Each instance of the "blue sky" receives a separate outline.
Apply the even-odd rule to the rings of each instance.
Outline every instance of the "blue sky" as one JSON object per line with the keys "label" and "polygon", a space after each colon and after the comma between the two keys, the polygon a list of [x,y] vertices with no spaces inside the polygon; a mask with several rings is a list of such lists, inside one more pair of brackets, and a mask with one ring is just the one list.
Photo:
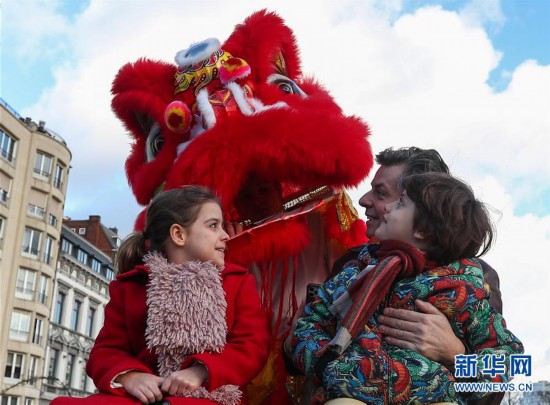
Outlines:
{"label": "blue sky", "polygon": [[[501,14],[484,23],[495,48],[503,53],[500,63],[490,74],[488,82],[495,91],[500,91],[508,85],[510,78],[510,72],[526,59],[534,59],[545,65],[550,64],[550,3],[546,0],[504,0],[500,2]],[[0,94],[15,110],[20,110],[38,101],[42,89],[53,85],[54,81],[50,64],[60,58],[70,62],[71,54],[64,51],[63,47],[56,44],[52,53],[47,53],[30,61],[19,57],[17,50],[18,42],[13,33],[2,28],[1,73]],[[411,12],[422,6],[431,5],[439,5],[449,11],[459,11],[470,2],[463,0],[443,0],[439,1],[421,0],[405,0],[401,11],[395,15],[395,19],[403,14]],[[57,10],[69,24],[91,3],[87,0],[59,0],[51,3],[58,3]],[[1,12],[3,20],[9,17],[15,0],[3,0]],[[52,33],[43,43],[47,46],[61,40],[61,35]]]}
{"label": "blue sky", "polygon": [[[15,30],[9,23],[12,19],[12,14],[17,11],[22,3],[29,7],[33,2],[29,0],[18,1],[12,0],[4,0],[1,9],[2,16],[0,96],[17,111],[21,112],[38,102],[44,91],[55,85],[54,70],[56,66],[77,63],[67,35],[77,22],[78,18],[90,5],[90,1],[75,0],[37,1],[56,14],[57,20],[46,20],[44,24],[51,24],[53,28],[40,30],[35,41],[22,42],[22,36],[34,34],[21,30]],[[469,1],[461,0],[405,0],[392,11],[391,21],[396,21],[405,14],[413,13],[421,7],[438,6],[445,10],[467,14],[470,7],[476,10],[469,17],[470,22],[479,23],[485,30],[495,49],[501,56],[499,63],[488,74],[486,82],[496,92],[501,92],[508,87],[513,71],[526,60],[533,59],[541,65],[550,65],[550,2],[546,0],[504,0],[500,1],[484,0]],[[515,208],[518,214],[532,213],[540,215],[550,214],[550,186],[534,189],[535,198],[519,198],[520,202]],[[514,181],[522,183],[525,179],[518,176]],[[378,7],[387,7],[388,3],[380,2]],[[133,4],[131,2],[121,0],[117,3]],[[345,10],[338,10],[345,15]],[[31,52],[28,48],[34,48]]]}
{"label": "blue sky", "polygon": [[[131,231],[134,219],[140,210],[127,185],[123,166],[129,150],[129,136],[110,110],[110,86],[118,68],[143,56],[173,63],[174,53],[210,36],[225,40],[235,25],[256,9],[266,8],[278,12],[294,31],[302,54],[303,70],[324,84],[347,114],[357,114],[369,123],[372,134],[370,139],[374,152],[390,146],[415,145],[439,150],[455,175],[468,180],[480,198],[494,208],[498,242],[486,258],[499,271],[507,321],[533,355],[538,378],[550,380],[550,324],[541,324],[537,311],[526,308],[550,308],[550,280],[545,253],[550,250],[550,0],[423,0],[342,0],[336,1],[242,0],[237,3],[224,0],[1,0],[1,97],[24,116],[43,121],[66,140],[73,155],[65,213],[75,220],[98,214],[105,225],[118,228],[123,236]],[[368,180],[350,193],[355,204],[366,189]],[[522,243],[528,243],[531,254],[523,255]]]}

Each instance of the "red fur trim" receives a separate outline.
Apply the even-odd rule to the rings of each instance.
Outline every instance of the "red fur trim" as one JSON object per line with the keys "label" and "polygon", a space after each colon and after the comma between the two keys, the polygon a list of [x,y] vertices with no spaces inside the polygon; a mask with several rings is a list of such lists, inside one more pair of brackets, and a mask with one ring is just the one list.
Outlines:
{"label": "red fur trim", "polygon": [[372,166],[372,157],[370,146],[366,141],[368,133],[364,124],[357,118],[314,111],[304,107],[302,111],[281,109],[274,109],[248,117],[236,117],[230,121],[222,122],[212,129],[196,138],[178,158],[168,176],[166,187],[173,188],[185,184],[202,184],[213,188],[221,197],[226,211],[249,173],[255,172],[261,177],[275,178],[281,181],[287,181],[307,187],[317,187],[321,185],[352,186],[356,185],[365,177]]}
{"label": "red fur trim", "polygon": [[294,79],[301,74],[298,48],[292,31],[285,25],[283,20],[275,13],[262,10],[251,15],[241,24],[237,25],[233,33],[221,48],[228,50],[233,56],[245,59],[252,68],[252,76],[254,81],[262,82],[275,71],[273,60],[280,49],[282,53],[288,70],[288,76]]}
{"label": "red fur trim", "polygon": [[117,116],[131,132],[135,138],[143,135],[143,130],[135,117],[140,114],[151,116],[157,123],[162,123],[164,111],[168,103],[174,100],[174,92],[173,77],[176,67],[167,63],[142,58],[134,63],[129,63],[123,66],[116,75],[111,91],[113,95],[112,108]]}
{"label": "red fur trim", "polygon": [[[176,151],[178,144],[188,139],[188,133],[178,134],[168,129],[163,116],[166,106],[177,98],[191,107],[193,92],[183,92],[174,97],[174,79],[175,65],[143,59],[123,67],[118,74],[113,85],[113,110],[131,132],[135,142],[126,163],[126,170],[129,182],[138,202],[147,205],[159,186],[166,180],[165,190],[187,184],[199,184],[211,187],[220,197],[225,216],[231,219],[234,212],[232,201],[246,179],[251,174],[307,189],[322,186],[354,186],[365,178],[374,163],[368,139],[369,131],[367,125],[358,117],[346,116],[327,91],[313,79],[301,77],[299,54],[293,33],[276,14],[263,10],[252,15],[236,28],[223,47],[235,57],[244,59],[251,66],[250,85],[256,98],[266,106],[282,102],[287,108],[268,109],[249,116],[235,114],[219,119],[215,126],[195,138],[177,158]],[[269,260],[296,254],[306,245],[309,238],[305,227],[298,219],[275,225],[271,224],[254,234],[253,243],[243,243],[244,237],[231,242],[229,256],[240,263]],[[307,95],[285,94],[275,86],[267,83],[267,77],[276,72],[275,59],[281,52],[289,75]],[[146,161],[145,153],[147,125],[142,127],[141,121],[159,124],[164,144],[159,154],[150,162]],[[353,225],[350,231],[343,232],[329,221],[327,225],[329,236],[348,246],[357,240],[364,240],[360,221]],[[136,221],[136,229],[143,229],[144,213]]]}
{"label": "red fur trim", "polygon": [[134,224],[134,230],[137,231],[142,231],[145,229],[146,215],[146,209],[143,209],[138,215]]}

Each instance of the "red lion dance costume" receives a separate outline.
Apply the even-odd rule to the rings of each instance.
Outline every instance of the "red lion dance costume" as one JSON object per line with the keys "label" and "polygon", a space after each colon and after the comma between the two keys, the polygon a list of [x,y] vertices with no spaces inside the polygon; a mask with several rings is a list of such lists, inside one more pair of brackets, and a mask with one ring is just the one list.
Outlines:
{"label": "red lion dance costume", "polygon": [[[366,177],[372,166],[372,156],[368,140],[368,128],[359,118],[345,116],[328,92],[313,80],[302,77],[298,50],[292,32],[276,14],[261,11],[250,16],[240,25],[223,45],[213,38],[196,44],[176,56],[177,65],[144,59],[123,66],[114,81],[112,108],[128,129],[134,141],[126,166],[129,183],[138,202],[146,206],[157,192],[189,184],[200,184],[212,188],[220,197],[225,218],[248,225],[246,231],[228,242],[228,261],[250,266],[255,263],[257,281],[264,306],[272,318],[273,332],[272,355],[264,370],[249,387],[249,402],[282,404],[291,402],[286,387],[287,376],[281,353],[281,343],[289,329],[289,324],[305,295],[305,284],[312,282],[310,276],[300,279],[301,272],[308,271],[297,258],[321,235],[329,247],[343,249],[365,242],[365,225],[359,220],[342,187],[356,185]],[[236,212],[233,200],[250,174],[278,182],[281,186],[284,204],[281,212],[268,220],[250,224]],[[321,231],[312,228],[308,221],[314,213],[322,220]],[[329,274],[326,265],[313,282],[322,282]],[[143,229],[143,211],[135,223],[136,230]]]}

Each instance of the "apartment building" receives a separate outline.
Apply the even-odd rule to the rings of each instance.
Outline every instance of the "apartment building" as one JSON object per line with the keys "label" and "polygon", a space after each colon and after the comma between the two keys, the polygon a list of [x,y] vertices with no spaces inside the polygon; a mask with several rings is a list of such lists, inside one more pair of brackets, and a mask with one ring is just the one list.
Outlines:
{"label": "apartment building", "polygon": [[30,118],[23,118],[4,101],[0,98],[0,371],[0,393],[2,405],[35,405],[39,403],[41,384],[40,376],[45,365],[49,317],[53,294],[58,249],[61,238],[61,228],[71,157],[71,153],[63,139],[45,126],[43,121],[36,123]]}
{"label": "apartment building", "polygon": [[[90,221],[75,221],[81,226],[73,227],[74,222],[69,219],[64,219],[61,234],[60,250],[57,265],[57,271],[54,289],[54,299],[50,314],[49,335],[44,374],[47,378],[43,381],[40,404],[46,404],[59,395],[76,397],[89,395],[95,392],[95,386],[85,372],[85,366],[95,339],[103,323],[105,306],[108,300],[108,284],[114,277],[112,253],[116,251],[118,236],[113,230],[102,225],[99,216],[90,216]],[[102,240],[106,243],[113,241],[111,251],[104,252],[99,247],[87,240],[85,236],[93,236],[93,241]],[[100,231],[103,237],[91,231],[87,233],[87,229]]]}

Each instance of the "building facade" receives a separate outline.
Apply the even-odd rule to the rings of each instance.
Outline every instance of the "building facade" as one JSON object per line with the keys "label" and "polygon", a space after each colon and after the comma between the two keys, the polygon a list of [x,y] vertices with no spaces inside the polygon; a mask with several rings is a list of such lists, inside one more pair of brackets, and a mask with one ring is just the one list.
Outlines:
{"label": "building facade", "polygon": [[67,227],[80,236],[84,238],[107,256],[114,262],[119,247],[122,241],[118,233],[118,229],[115,227],[108,228],[101,223],[101,217],[98,215],[90,215],[87,220],[73,220],[69,218],[64,218],[63,222]]}
{"label": "building facade", "polygon": [[[49,334],[44,373],[46,377],[42,385],[41,404],[46,404],[58,395],[85,396],[95,392],[95,386],[85,372],[85,366],[95,339],[103,323],[105,306],[108,300],[108,284],[114,277],[112,256],[107,254],[86,239],[86,226],[72,228],[71,221],[64,219],[61,234],[60,249],[52,305],[50,315]],[[112,234],[110,230],[101,225],[99,216],[93,216],[92,224],[98,224],[98,229],[107,231],[106,238],[116,240],[117,236]],[[87,221],[77,221],[82,224]]]}
{"label": "building facade", "polygon": [[4,405],[35,405],[39,403],[41,380],[37,379],[42,373],[47,355],[46,351],[50,309],[52,302],[58,250],[61,238],[62,221],[71,157],[71,153],[62,138],[44,126],[42,121],[37,124],[30,118],[20,117],[4,100],[0,99],[0,370],[0,394]]}
{"label": "building facade", "polygon": [[520,401],[521,405],[550,405],[550,381],[540,381],[533,384],[533,391],[524,393]]}

